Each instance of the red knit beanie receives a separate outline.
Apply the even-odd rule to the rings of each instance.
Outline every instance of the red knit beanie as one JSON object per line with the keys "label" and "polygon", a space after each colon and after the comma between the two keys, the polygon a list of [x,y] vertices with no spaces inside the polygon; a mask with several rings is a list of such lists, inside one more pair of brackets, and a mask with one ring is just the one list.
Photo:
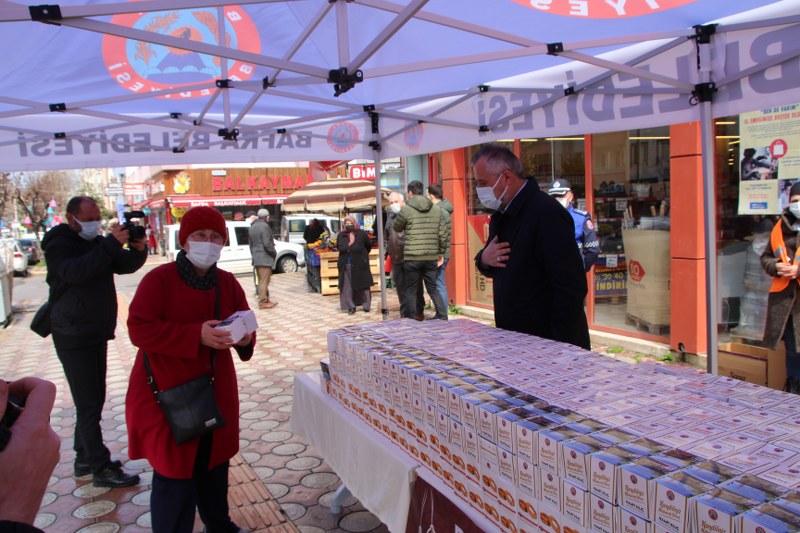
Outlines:
{"label": "red knit beanie", "polygon": [[213,208],[205,206],[198,206],[190,209],[185,213],[180,222],[180,227],[178,235],[179,243],[183,247],[188,236],[194,232],[199,230],[210,229],[220,234],[223,238],[227,238],[226,224],[223,216]]}

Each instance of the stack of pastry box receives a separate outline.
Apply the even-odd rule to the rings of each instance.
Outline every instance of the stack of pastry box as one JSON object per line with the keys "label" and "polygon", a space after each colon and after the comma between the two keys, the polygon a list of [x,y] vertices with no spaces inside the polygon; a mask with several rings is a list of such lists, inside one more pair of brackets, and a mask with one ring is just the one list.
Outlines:
{"label": "stack of pastry box", "polygon": [[568,345],[483,325],[469,320],[441,321],[391,321],[346,327],[328,333],[330,392],[333,397],[437,476],[501,531],[567,533],[594,531],[603,533],[710,532],[716,533],[800,531],[800,452],[800,397],[677,365],[626,363]]}

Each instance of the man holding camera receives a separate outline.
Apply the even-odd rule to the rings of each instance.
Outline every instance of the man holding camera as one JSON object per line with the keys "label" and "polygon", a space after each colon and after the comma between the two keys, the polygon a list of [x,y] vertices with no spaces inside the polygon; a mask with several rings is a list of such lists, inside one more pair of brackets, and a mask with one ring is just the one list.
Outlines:
{"label": "man holding camera", "polygon": [[74,446],[76,454],[74,465],[76,476],[93,474],[93,485],[103,487],[125,487],[139,483],[139,476],[124,473],[119,461],[112,461],[109,450],[104,444],[100,425],[106,387],[107,341],[114,338],[117,315],[117,297],[113,274],[130,274],[141,268],[148,256],[143,232],[135,238],[130,237],[130,224],[118,224],[104,237],[100,236],[100,209],[91,197],[72,197],[66,207],[66,222],[47,232],[42,242],[47,268],[46,281],[50,287],[49,304],[53,343],[69,384],[76,411]]}

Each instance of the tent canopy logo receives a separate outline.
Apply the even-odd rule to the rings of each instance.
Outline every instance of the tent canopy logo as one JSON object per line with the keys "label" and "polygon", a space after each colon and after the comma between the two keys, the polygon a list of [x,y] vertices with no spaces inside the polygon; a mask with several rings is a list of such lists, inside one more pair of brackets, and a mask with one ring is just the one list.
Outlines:
{"label": "tent canopy logo", "polygon": [[545,12],[560,15],[581,18],[604,19],[627,18],[650,14],[675,8],[694,2],[696,0],[607,0],[603,1],[593,0],[513,0],[519,4]]}
{"label": "tent canopy logo", "polygon": [[359,137],[358,129],[353,125],[347,122],[342,122],[332,125],[328,132],[327,141],[330,148],[339,153],[347,152],[353,149],[357,144]]}
{"label": "tent canopy logo", "polygon": [[[180,87],[215,80],[222,76],[221,59],[190,50],[107,35],[103,37],[102,48],[103,59],[109,73],[119,85],[131,92],[139,93]],[[241,7],[232,5],[224,7],[225,27],[225,43],[221,42],[216,8],[202,8],[189,10],[123,14],[113,16],[112,23],[127,27],[207,44],[218,45],[253,53],[261,53],[261,41],[255,25],[250,17]],[[237,81],[247,80],[254,74],[255,66],[243,62],[227,60],[227,78]],[[162,98],[194,98],[212,95],[213,88],[193,90],[163,96]]]}

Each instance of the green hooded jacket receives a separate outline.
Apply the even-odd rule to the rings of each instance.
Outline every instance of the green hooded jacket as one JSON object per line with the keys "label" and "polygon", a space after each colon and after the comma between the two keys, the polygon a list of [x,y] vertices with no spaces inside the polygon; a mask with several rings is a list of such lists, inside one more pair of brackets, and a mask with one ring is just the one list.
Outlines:
{"label": "green hooded jacket", "polygon": [[434,261],[443,256],[449,244],[449,232],[440,208],[432,203],[430,199],[420,195],[411,197],[396,216],[393,226],[394,230],[405,233],[404,261]]}
{"label": "green hooded jacket", "polygon": [[446,260],[450,258],[450,254],[452,231],[452,225],[451,216],[454,210],[454,208],[450,201],[446,199],[443,199],[435,205],[440,208],[442,215],[446,225],[446,248],[443,256]]}

